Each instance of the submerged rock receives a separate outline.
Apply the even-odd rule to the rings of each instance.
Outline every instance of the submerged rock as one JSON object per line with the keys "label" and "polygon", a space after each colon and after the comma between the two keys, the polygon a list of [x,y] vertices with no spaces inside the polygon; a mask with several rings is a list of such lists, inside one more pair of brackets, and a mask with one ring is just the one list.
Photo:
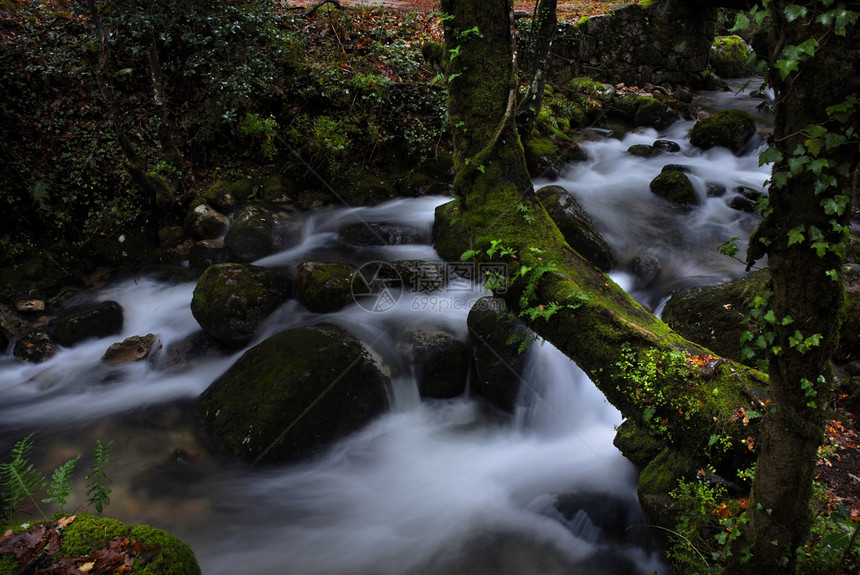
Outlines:
{"label": "submerged rock", "polygon": [[718,145],[729,149],[737,154],[755,134],[756,130],[755,121],[749,113],[739,110],[726,110],[699,121],[694,125],[689,134],[691,143],[699,148],[708,149]]}
{"label": "submerged rock", "polygon": [[346,226],[340,232],[341,236],[356,244],[363,245],[397,245],[416,244],[426,242],[429,236],[421,229],[415,226],[394,223],[380,222],[358,222]]}
{"label": "submerged rock", "polygon": [[474,372],[473,384],[476,390],[496,406],[505,411],[513,412],[521,383],[525,365],[525,353],[521,352],[520,344],[528,344],[534,336],[533,332],[517,319],[501,313],[497,310],[504,310],[503,302],[497,298],[485,297],[478,300],[468,315],[467,323],[471,339],[471,348]]}
{"label": "submerged rock", "polygon": [[17,340],[13,348],[13,353],[18,359],[32,363],[41,363],[50,359],[59,352],[57,346],[45,329],[38,329],[25,334]]}
{"label": "submerged rock", "polygon": [[449,333],[434,329],[422,327],[408,331],[401,336],[397,347],[415,369],[417,375],[419,392],[422,397],[437,398],[452,398],[464,394],[469,364],[469,351],[467,345]]}
{"label": "submerged rock", "polygon": [[291,290],[289,277],[283,272],[246,264],[227,263],[211,266],[202,274],[194,291],[191,304],[192,314],[206,333],[223,344],[232,347],[240,347],[249,343],[264,320],[290,296]]}
{"label": "submerged rock", "polygon": [[342,327],[324,324],[287,330],[274,335],[245,352],[229,370],[209,386],[199,399],[206,419],[233,454],[245,461],[286,462],[320,454],[334,442],[359,429],[388,409],[388,380],[359,341]]}

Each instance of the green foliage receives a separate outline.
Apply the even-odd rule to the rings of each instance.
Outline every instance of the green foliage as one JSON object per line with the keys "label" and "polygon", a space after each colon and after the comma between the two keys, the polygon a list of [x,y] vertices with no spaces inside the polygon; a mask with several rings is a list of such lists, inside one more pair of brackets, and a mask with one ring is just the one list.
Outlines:
{"label": "green foliage", "polygon": [[67,502],[67,499],[71,491],[72,481],[72,477],[76,463],[80,458],[80,454],[74,458],[68,461],[53,472],[51,482],[47,492],[49,497],[41,501],[45,503],[57,503],[62,511]]}
{"label": "green foliage", "polygon": [[242,134],[260,138],[261,151],[266,159],[273,160],[277,154],[276,138],[278,133],[279,126],[277,121],[272,115],[262,120],[257,114],[248,112],[240,126],[240,130]]}
{"label": "green foliage", "polygon": [[103,512],[103,507],[110,503],[109,495],[112,491],[107,485],[110,481],[103,469],[104,465],[112,461],[111,454],[112,440],[105,445],[98,439],[93,454],[94,462],[90,467],[90,473],[84,477],[88,480],[87,489],[88,503],[94,507],[99,514]]}
{"label": "green foliage", "polygon": [[33,442],[32,434],[18,441],[12,449],[12,460],[0,465],[0,485],[4,494],[2,511],[4,516],[9,517],[13,515],[18,505],[27,499],[31,500],[40,514],[44,517],[34,497],[47,484],[44,475],[34,468],[33,464],[29,461]]}
{"label": "green foliage", "polygon": [[[8,519],[14,516],[19,505],[26,499],[31,500],[42,518],[47,520],[47,516],[41,510],[35,498],[38,493],[47,486],[47,497],[41,500],[44,503],[57,504],[62,509],[66,504],[71,491],[75,466],[80,459],[80,455],[69,460],[54,470],[49,485],[44,475],[35,468],[30,459],[33,443],[33,434],[18,441],[13,448],[11,461],[0,464],[0,493],[2,493],[2,507],[0,507],[0,518]],[[90,467],[91,472],[84,478],[89,480],[88,502],[100,513],[109,502],[108,496],[111,490],[105,485],[110,481],[102,467],[111,461],[110,451],[112,442],[105,444],[98,440],[93,452],[94,463]]]}

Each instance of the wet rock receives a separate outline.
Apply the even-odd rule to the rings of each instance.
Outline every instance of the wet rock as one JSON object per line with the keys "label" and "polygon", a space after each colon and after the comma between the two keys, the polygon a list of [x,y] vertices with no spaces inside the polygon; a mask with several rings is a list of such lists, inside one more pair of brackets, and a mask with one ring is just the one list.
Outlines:
{"label": "wet rock", "polygon": [[699,199],[689,178],[682,172],[675,170],[662,171],[650,184],[650,189],[652,193],[677,205],[684,207],[690,207],[700,204]]}
{"label": "wet rock", "polygon": [[690,140],[693,145],[703,149],[709,149],[715,146],[722,146],[737,154],[755,134],[756,128],[754,120],[749,113],[739,110],[726,110],[699,121],[694,125],[689,134]]}
{"label": "wet rock", "polygon": [[189,251],[188,256],[189,266],[193,269],[205,269],[210,266],[221,263],[226,263],[229,259],[229,251],[222,240],[218,239],[210,239],[195,242]]}
{"label": "wet rock", "polygon": [[106,301],[97,304],[78,309],[60,316],[49,322],[48,329],[57,343],[62,346],[69,347],[90,338],[100,338],[115,335],[121,332],[124,320],[122,307],[115,301]]}
{"label": "wet rock", "polygon": [[727,201],[727,205],[732,208],[741,211],[752,213],[756,211],[756,207],[760,199],[768,196],[763,191],[744,186],[740,186],[734,189],[736,194]]}
{"label": "wet rock", "polygon": [[17,301],[15,304],[16,311],[23,313],[36,313],[45,311],[45,302],[42,300],[32,299],[30,300]]}
{"label": "wet rock", "polygon": [[404,290],[414,293],[431,293],[442,289],[447,282],[445,266],[439,263],[422,260],[399,260],[391,263]]}
{"label": "wet rock", "polygon": [[681,148],[679,144],[675,142],[670,140],[661,139],[657,140],[653,143],[653,147],[661,151],[672,153],[680,152]]}
{"label": "wet rock", "polygon": [[711,182],[706,184],[706,193],[707,197],[721,197],[725,195],[727,191],[726,186],[720,183]]}
{"label": "wet rock", "polygon": [[634,117],[634,124],[638,126],[645,126],[654,128],[658,130],[664,130],[680,119],[680,115],[674,110],[664,103],[656,99],[644,97],[637,108]]}
{"label": "wet rock", "polygon": [[549,215],[559,228],[568,244],[585,258],[604,271],[611,270],[614,259],[609,245],[598,232],[589,216],[573,197],[563,188],[559,186],[547,186],[537,191],[537,197]]}
{"label": "wet rock", "polygon": [[307,261],[301,263],[298,268],[298,300],[310,311],[316,313],[327,313],[337,311],[348,305],[357,302],[356,297],[376,292],[377,286],[371,279],[361,275],[356,267],[350,264],[342,262],[313,262]]}
{"label": "wet rock", "polygon": [[721,78],[743,78],[753,76],[755,72],[755,66],[747,61],[752,50],[743,39],[735,34],[730,36],[720,36],[715,38],[711,50],[709,65],[710,69]]}
{"label": "wet rock", "polygon": [[697,287],[690,290],[674,293],[663,309],[662,319],[681,336],[704,346],[721,356],[740,361],[741,357],[740,336],[747,329],[742,323],[748,312],[748,302],[757,294],[757,286],[768,278],[767,271],[759,271],[721,285]]}
{"label": "wet rock", "polygon": [[225,263],[209,267],[201,276],[195,288],[191,304],[192,314],[206,333],[226,346],[240,347],[249,343],[264,320],[290,296],[291,286],[289,276],[282,270],[274,270],[247,264]]}
{"label": "wet rock", "polygon": [[13,353],[18,359],[32,363],[41,363],[50,359],[58,352],[57,346],[45,329],[37,329],[25,334],[18,339],[13,348]]}
{"label": "wet rock", "polygon": [[153,334],[148,334],[143,336],[132,336],[125,339],[121,342],[117,342],[109,346],[101,358],[103,361],[124,362],[131,362],[143,360],[150,356],[161,344],[157,337]]}
{"label": "wet rock", "polygon": [[222,345],[216,340],[202,331],[198,331],[178,341],[169,344],[162,359],[162,365],[169,368],[186,366],[211,357],[216,357],[224,355],[225,351]]}
{"label": "wet rock", "polygon": [[660,154],[660,150],[654,146],[643,144],[634,144],[627,149],[627,153],[634,156],[647,158],[654,157]]}
{"label": "wet rock", "polygon": [[260,206],[249,206],[239,215],[230,227],[224,238],[224,243],[230,251],[234,258],[242,262],[250,262],[272,254],[282,249],[284,240],[282,236],[283,222],[274,212]]}
{"label": "wet rock", "polygon": [[201,203],[189,210],[185,218],[185,229],[187,234],[195,238],[203,240],[218,238],[224,234],[228,228],[230,223],[227,216],[217,211],[205,203]]}
{"label": "wet rock", "polygon": [[345,226],[340,232],[341,236],[353,243],[361,245],[400,245],[424,243],[429,239],[428,234],[418,227],[395,223],[377,222],[359,222]]}
{"label": "wet rock", "polygon": [[284,330],[246,351],[228,371],[209,386],[199,399],[205,418],[232,454],[246,461],[274,463],[297,460],[321,454],[334,442],[361,428],[388,409],[388,381],[360,342],[344,328],[330,324]]}
{"label": "wet rock", "polygon": [[402,333],[397,348],[416,369],[419,391],[422,397],[437,398],[452,398],[462,395],[465,391],[469,362],[469,350],[466,344],[447,332],[425,327],[421,327]]}
{"label": "wet rock", "polygon": [[661,173],[666,172],[674,171],[679,172],[686,174],[692,174],[693,170],[690,166],[682,164],[665,164],[661,170]]}
{"label": "wet rock", "polygon": [[637,278],[637,289],[646,289],[653,283],[660,274],[662,270],[662,266],[658,258],[649,254],[643,254],[635,257],[631,262],[631,273]]}
{"label": "wet rock", "polygon": [[474,370],[473,384],[476,390],[493,404],[504,411],[513,412],[518,394],[525,365],[525,354],[520,352],[520,344],[529,342],[535,334],[517,319],[497,311],[503,308],[503,302],[496,298],[486,297],[478,300],[468,315],[467,323],[471,339],[470,344]]}
{"label": "wet rock", "polygon": [[17,340],[32,329],[30,324],[17,310],[6,304],[0,302],[0,343],[7,342],[2,346],[4,350],[8,343]]}

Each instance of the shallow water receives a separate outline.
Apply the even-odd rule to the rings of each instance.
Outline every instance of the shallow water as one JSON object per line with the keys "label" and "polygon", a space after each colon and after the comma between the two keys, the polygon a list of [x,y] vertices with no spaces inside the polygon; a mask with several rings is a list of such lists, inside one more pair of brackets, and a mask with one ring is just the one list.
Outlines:
{"label": "shallow water", "polygon": [[[170,529],[192,545],[206,575],[265,572],[296,574],[407,574],[638,573],[669,572],[645,527],[636,498],[637,471],[611,444],[620,415],[576,366],[549,344],[531,346],[516,414],[509,416],[471,399],[420,401],[411,368],[396,347],[397,333],[408,326],[433,325],[465,339],[468,308],[484,294],[480,287],[460,281],[432,294],[395,290],[383,313],[356,304],[334,314],[311,314],[293,300],[273,314],[251,345],[280,330],[327,321],[342,324],[362,340],[392,376],[391,410],[366,428],[335,445],[325,457],[295,465],[252,467],[212,454],[193,400],[242,353],[206,356],[175,366],[166,361],[166,349],[200,329],[188,309],[195,283],[188,271],[179,267],[140,277],[129,277],[80,296],[80,301],[118,300],[127,318],[121,335],[82,343],[39,365],[21,364],[9,355],[0,357],[0,446],[5,454],[17,439],[36,431],[34,461],[46,471],[78,453],[88,453],[97,439],[113,441],[111,517]],[[725,152],[693,150],[684,137],[692,123],[679,122],[664,133],[644,129],[621,140],[598,138],[584,145],[590,161],[570,166],[559,181],[586,208],[615,251],[618,263],[611,276],[646,305],[656,309],[673,288],[721,281],[741,274],[742,265],[718,253],[719,244],[735,235],[746,239],[758,217],[728,209],[723,198],[705,198],[706,183],[760,187],[767,174],[758,164],[755,146],[739,158]],[[399,200],[371,208],[348,208],[314,213],[303,222],[290,248],[256,263],[292,267],[305,259],[350,261],[356,264],[404,259],[439,260],[430,244],[381,247],[351,246],[336,232],[351,222],[395,221],[419,227],[428,243],[434,210],[446,197]],[[649,193],[648,184],[666,162],[690,165],[704,206],[682,213]],[[153,361],[119,366],[99,361],[108,345],[129,336],[156,333],[163,344]],[[672,139],[684,147],[679,153],[648,160],[629,157],[624,151],[633,143],[651,143],[659,137]],[[646,253],[658,258],[663,268],[656,282],[644,289],[630,271],[631,260]],[[83,481],[78,479],[68,512],[85,500]],[[708,96],[720,103],[725,95]]]}

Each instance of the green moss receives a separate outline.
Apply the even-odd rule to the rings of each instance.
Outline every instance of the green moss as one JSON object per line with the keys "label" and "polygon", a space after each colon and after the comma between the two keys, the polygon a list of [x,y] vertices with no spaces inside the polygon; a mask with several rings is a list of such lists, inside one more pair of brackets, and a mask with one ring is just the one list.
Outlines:
{"label": "green moss", "polygon": [[[54,555],[55,561],[68,557],[76,558],[89,556],[96,551],[107,548],[111,540],[122,536],[145,545],[151,549],[135,558],[135,565],[131,575],[196,575],[202,572],[190,547],[175,536],[165,531],[144,525],[128,525],[117,520],[78,513],[76,520],[67,526],[62,532],[59,552]],[[20,566],[11,554],[0,556],[0,575],[14,574]],[[9,523],[2,526],[3,530],[11,527],[15,533],[23,531],[20,523]]]}
{"label": "green moss", "polygon": [[706,149],[716,146],[725,147],[737,153],[752,137],[756,131],[755,121],[749,113],[741,110],[725,110],[694,124],[689,134],[691,143],[699,148]]}
{"label": "green moss", "polygon": [[674,170],[667,170],[655,177],[650,184],[650,189],[652,193],[673,203],[683,206],[691,206],[698,205],[700,201],[689,178],[682,172]]}

